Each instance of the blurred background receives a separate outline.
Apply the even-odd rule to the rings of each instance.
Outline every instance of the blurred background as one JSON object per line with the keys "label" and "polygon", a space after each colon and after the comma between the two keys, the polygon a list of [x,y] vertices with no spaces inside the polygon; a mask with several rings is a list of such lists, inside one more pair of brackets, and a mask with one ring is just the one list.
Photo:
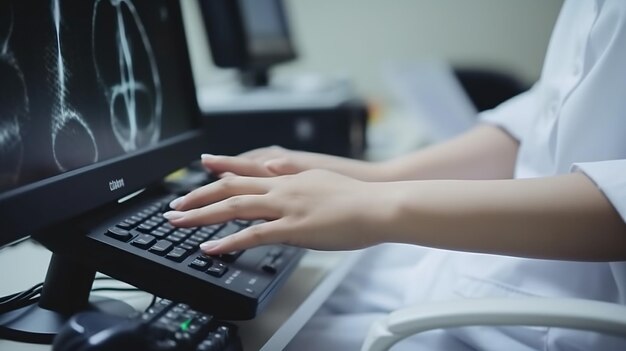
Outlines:
{"label": "blurred background", "polygon": [[[369,97],[378,98],[389,96],[383,84],[382,70],[385,65],[398,61],[421,60],[441,57],[455,65],[488,67],[511,72],[527,82],[535,81],[539,75],[550,33],[562,4],[561,0],[316,0],[285,0],[292,32],[299,56],[295,62],[282,65],[275,70],[277,76],[311,73],[348,77],[362,94]],[[200,13],[196,1],[184,1],[186,18],[192,43],[191,50],[195,73],[199,83],[210,81],[215,73],[215,68],[212,64]]]}
{"label": "blurred background", "polygon": [[[408,118],[419,125],[421,118],[413,118],[421,112],[415,106],[422,102],[411,101],[419,91],[427,90],[442,77],[441,63],[457,69],[483,70],[508,75],[526,89],[539,77],[550,35],[563,0],[285,0],[290,27],[298,55],[295,61],[279,65],[272,72],[273,79],[280,81],[306,77],[340,80],[347,83],[370,106],[370,121],[368,129],[369,144],[379,150],[386,149],[381,155],[370,154],[370,158],[382,158],[409,151],[439,138],[423,131],[429,128],[405,128]],[[208,85],[219,85],[232,78],[233,71],[215,68],[212,61],[197,1],[184,1],[184,11],[194,73],[199,90]],[[440,86],[439,101],[450,101],[450,111],[436,111],[443,114],[458,113],[465,108],[463,100],[456,104],[450,84]],[[422,114],[432,114],[433,105],[421,109]],[[422,87],[409,87],[416,82],[424,82]],[[385,144],[390,138],[394,139],[393,147]],[[432,77],[423,77],[427,71]],[[406,90],[413,90],[410,97]]]}

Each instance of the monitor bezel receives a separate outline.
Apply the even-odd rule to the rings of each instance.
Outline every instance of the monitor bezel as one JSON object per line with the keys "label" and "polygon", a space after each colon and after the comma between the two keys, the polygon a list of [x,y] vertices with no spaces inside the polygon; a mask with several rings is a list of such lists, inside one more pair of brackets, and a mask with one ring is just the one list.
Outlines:
{"label": "monitor bezel", "polygon": [[251,52],[249,44],[251,39],[244,22],[241,0],[201,0],[200,4],[209,42],[211,54],[215,65],[222,68],[255,69],[267,69],[274,65],[294,60],[297,56],[287,15],[287,11],[284,1],[277,0],[284,32],[285,39],[288,44],[288,49],[281,52],[263,55],[255,55]]}
{"label": "monitor bezel", "polygon": [[[170,138],[162,140],[154,146],[135,152],[119,156],[18,187],[0,194],[0,248],[39,232],[47,227],[68,221],[84,213],[115,201],[141,190],[162,179],[168,174],[188,164],[199,157],[208,145],[200,119],[201,114],[196,99],[196,92],[186,38],[181,2],[176,0],[167,0],[177,2],[176,6],[171,7],[176,13],[172,14],[174,21],[178,21],[176,37],[182,38],[175,43],[181,61],[190,63],[180,68],[186,108],[192,121],[190,130]],[[123,178],[124,186],[114,190],[109,183]]]}

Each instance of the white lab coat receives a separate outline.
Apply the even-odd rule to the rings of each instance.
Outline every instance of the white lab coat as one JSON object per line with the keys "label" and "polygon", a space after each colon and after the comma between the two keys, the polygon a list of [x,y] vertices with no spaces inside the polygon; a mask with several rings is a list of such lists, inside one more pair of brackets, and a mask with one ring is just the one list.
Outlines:
{"label": "white lab coat", "polygon": [[[520,141],[515,178],[539,177],[581,171],[593,180],[626,221],[626,0],[572,0],[565,3],[553,32],[541,77],[531,90],[481,115],[483,121],[501,126]],[[551,261],[455,252],[399,245],[384,245],[370,249],[363,261],[288,347],[292,350],[354,350],[359,348],[371,322],[393,310],[419,302],[463,298],[533,296],[586,298],[626,304],[626,262],[596,263]],[[472,327],[422,333],[397,346],[403,350],[626,350],[626,339],[599,335],[595,333],[540,327]]]}

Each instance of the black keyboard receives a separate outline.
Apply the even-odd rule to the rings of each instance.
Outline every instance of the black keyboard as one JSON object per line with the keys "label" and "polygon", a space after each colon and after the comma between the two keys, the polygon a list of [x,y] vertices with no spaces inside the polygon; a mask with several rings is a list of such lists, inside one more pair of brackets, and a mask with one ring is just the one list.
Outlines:
{"label": "black keyboard", "polygon": [[279,245],[271,245],[215,256],[208,256],[199,251],[199,245],[205,241],[230,235],[248,226],[258,223],[257,221],[235,220],[225,223],[193,228],[175,228],[161,214],[169,209],[168,204],[175,196],[163,195],[147,195],[133,203],[123,205],[123,212],[117,206],[111,211],[96,211],[99,219],[91,218],[88,224],[80,223],[81,233],[56,248],[75,255],[81,255],[82,259],[93,264],[101,272],[158,296],[186,303],[199,310],[213,315],[217,318],[231,320],[251,319],[261,311],[297,264],[304,253],[303,249]]}
{"label": "black keyboard", "polygon": [[[129,243],[134,246],[176,262],[181,262],[192,253],[197,252],[200,244],[208,240],[220,239],[237,232],[259,221],[236,220],[231,222],[196,228],[174,228],[162,215],[163,211],[168,211],[166,207],[174,197],[170,196],[139,211],[108,229],[105,235],[121,241]],[[196,256],[196,259],[188,265],[192,268],[203,271],[217,277],[223,276],[229,268],[224,262],[234,262],[243,251],[238,251],[220,255],[216,257],[212,257],[201,254]],[[261,268],[267,271],[275,271],[274,264],[264,264]],[[273,249],[282,255],[284,249]]]}
{"label": "black keyboard", "polygon": [[[189,305],[181,303],[175,303],[169,300],[161,299],[139,316],[127,318],[110,315],[99,312],[83,312],[76,315],[66,324],[55,339],[53,345],[53,351],[96,351],[138,350],[181,351],[241,351],[242,347],[237,334],[237,327],[231,324],[214,319],[211,315],[192,309]],[[97,334],[105,337],[92,337]]]}

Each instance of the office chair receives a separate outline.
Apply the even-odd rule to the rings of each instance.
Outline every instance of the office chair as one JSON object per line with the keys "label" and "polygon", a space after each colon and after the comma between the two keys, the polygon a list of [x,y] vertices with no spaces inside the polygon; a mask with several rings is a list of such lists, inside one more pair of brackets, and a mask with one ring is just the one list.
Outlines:
{"label": "office chair", "polygon": [[430,302],[394,311],[371,326],[361,351],[380,351],[387,350],[401,340],[417,333],[435,329],[470,326],[522,325],[556,327],[587,330],[612,334],[622,337],[626,336],[626,306],[613,303],[579,299],[555,298],[517,298],[515,299],[472,299],[442,302]]}
{"label": "office chair", "polygon": [[[440,302],[430,302],[394,311],[371,326],[361,351],[378,351],[387,350],[400,341],[412,335],[429,330],[468,326],[520,325],[558,327],[587,330],[615,334],[622,337],[626,337],[626,306],[611,303],[580,299],[550,298],[523,298],[521,299],[474,299]],[[528,87],[515,77],[508,74],[477,68],[455,68],[455,74],[478,111],[490,109],[511,97],[525,91]]]}
{"label": "office chair", "polygon": [[501,103],[527,90],[530,87],[513,74],[486,68],[474,67],[454,67],[454,74],[465,91],[478,112],[484,111],[496,107]]}

